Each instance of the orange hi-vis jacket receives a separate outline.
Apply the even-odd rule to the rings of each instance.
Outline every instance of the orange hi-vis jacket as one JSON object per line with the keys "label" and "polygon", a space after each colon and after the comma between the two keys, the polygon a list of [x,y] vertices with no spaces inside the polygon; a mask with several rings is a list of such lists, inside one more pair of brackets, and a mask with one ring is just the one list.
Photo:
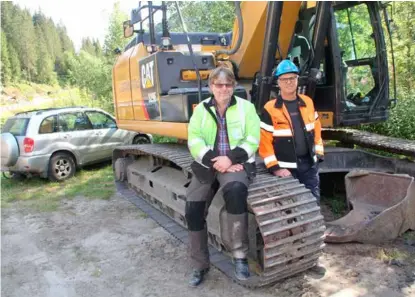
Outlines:
{"label": "orange hi-vis jacket", "polygon": [[[297,158],[295,150],[294,133],[290,115],[280,96],[276,99],[270,100],[265,105],[261,117],[261,133],[259,149],[259,153],[268,169],[272,172],[282,168],[294,169],[297,168]],[[299,110],[301,114],[303,129],[310,156],[315,162],[323,159],[324,151],[321,135],[321,124],[314,106],[312,99],[306,95],[298,94],[298,98]]]}

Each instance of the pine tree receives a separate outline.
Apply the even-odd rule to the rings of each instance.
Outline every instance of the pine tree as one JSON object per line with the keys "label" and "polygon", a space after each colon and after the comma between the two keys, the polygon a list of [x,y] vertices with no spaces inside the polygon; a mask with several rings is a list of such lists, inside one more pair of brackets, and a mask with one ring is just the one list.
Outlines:
{"label": "pine tree", "polygon": [[22,68],[23,75],[26,80],[31,81],[35,78],[36,74],[36,62],[37,58],[36,43],[36,37],[35,30],[33,25],[32,18],[28,10],[23,10],[20,14],[20,21],[18,38],[16,44],[14,45],[18,53],[20,60]]}
{"label": "pine tree", "polygon": [[14,82],[18,82],[21,80],[22,74],[21,70],[21,66],[18,54],[11,43],[8,43],[8,49],[10,65],[11,73],[11,81]]}
{"label": "pine tree", "polygon": [[96,54],[95,48],[93,44],[93,42],[88,36],[87,38],[83,38],[81,44],[81,48],[80,50],[84,51],[90,54],[95,56]]}
{"label": "pine tree", "polygon": [[11,68],[8,51],[7,40],[3,30],[1,30],[1,81],[3,85],[4,85],[8,84],[11,80]]}
{"label": "pine tree", "polygon": [[54,84],[56,81],[56,75],[54,72],[54,63],[53,59],[48,51],[47,46],[45,40],[45,35],[43,31],[40,26],[36,26],[35,28],[37,40],[37,50],[38,56],[37,54],[36,69],[36,77],[35,81],[39,83],[50,84]]}
{"label": "pine tree", "polygon": [[62,53],[69,51],[70,52],[74,53],[74,46],[72,41],[69,37],[67,33],[66,28],[61,22],[57,27],[57,31],[61,42],[60,44],[61,44]]}
{"label": "pine tree", "polygon": [[95,54],[97,57],[101,57],[103,56],[103,52],[102,48],[98,39],[95,39],[97,40],[93,42],[93,45],[95,49]]}

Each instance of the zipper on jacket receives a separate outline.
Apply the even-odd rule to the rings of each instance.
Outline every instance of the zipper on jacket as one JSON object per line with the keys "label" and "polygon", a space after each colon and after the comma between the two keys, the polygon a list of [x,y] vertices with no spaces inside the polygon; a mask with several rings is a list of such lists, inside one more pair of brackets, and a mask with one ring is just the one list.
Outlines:
{"label": "zipper on jacket", "polygon": [[[291,115],[289,119],[288,119],[284,112],[283,113],[284,117],[287,119],[290,126],[291,131],[292,133],[291,140],[293,144],[295,157],[296,159],[297,168],[295,169],[298,169],[298,160],[296,152],[295,141],[294,136],[294,132],[291,121]],[[289,112],[283,100],[283,106],[282,108],[286,107],[285,108],[289,115]],[[299,111],[299,112],[301,116],[300,109]]]}
{"label": "zipper on jacket", "polygon": [[298,106],[299,111],[303,130],[303,134],[305,138],[308,151],[309,156],[313,161],[314,163],[314,161],[311,151],[309,140],[307,136],[306,131],[307,131],[306,128],[304,121],[304,118],[303,120],[301,112],[300,110],[300,106]]}

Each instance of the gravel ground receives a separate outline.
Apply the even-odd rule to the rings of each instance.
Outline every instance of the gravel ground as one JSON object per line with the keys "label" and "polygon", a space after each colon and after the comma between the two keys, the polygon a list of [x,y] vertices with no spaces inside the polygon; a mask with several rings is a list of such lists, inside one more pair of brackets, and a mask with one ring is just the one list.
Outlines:
{"label": "gravel ground", "polygon": [[[256,290],[248,290],[232,282],[216,269],[212,269],[205,283],[195,289],[187,286],[187,279],[190,272],[187,262],[186,247],[147,217],[129,202],[116,195],[109,200],[91,200],[81,197],[71,200],[63,200],[56,212],[38,212],[18,203],[2,210],[1,270],[2,280],[1,296],[61,297],[78,296],[129,296],[248,296],[311,297],[319,296],[354,297],[400,297],[415,296],[415,247],[402,239],[384,246],[375,246],[359,244],[335,245],[328,245],[320,259],[321,269],[315,269],[278,283],[268,288]],[[382,249],[393,250],[397,253],[407,255],[406,260],[388,261],[380,260],[378,254]]]}

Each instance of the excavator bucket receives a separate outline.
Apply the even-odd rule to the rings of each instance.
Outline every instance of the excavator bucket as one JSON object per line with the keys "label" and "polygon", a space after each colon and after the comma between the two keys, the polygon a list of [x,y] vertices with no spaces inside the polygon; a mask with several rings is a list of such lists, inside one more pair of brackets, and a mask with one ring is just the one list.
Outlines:
{"label": "excavator bucket", "polygon": [[363,171],[352,171],[346,175],[345,182],[348,204],[352,210],[345,216],[335,221],[327,223],[325,242],[341,243],[348,242],[377,243],[393,239],[400,235],[409,229],[415,230],[415,183],[413,177],[406,175],[390,174],[377,172]]}

